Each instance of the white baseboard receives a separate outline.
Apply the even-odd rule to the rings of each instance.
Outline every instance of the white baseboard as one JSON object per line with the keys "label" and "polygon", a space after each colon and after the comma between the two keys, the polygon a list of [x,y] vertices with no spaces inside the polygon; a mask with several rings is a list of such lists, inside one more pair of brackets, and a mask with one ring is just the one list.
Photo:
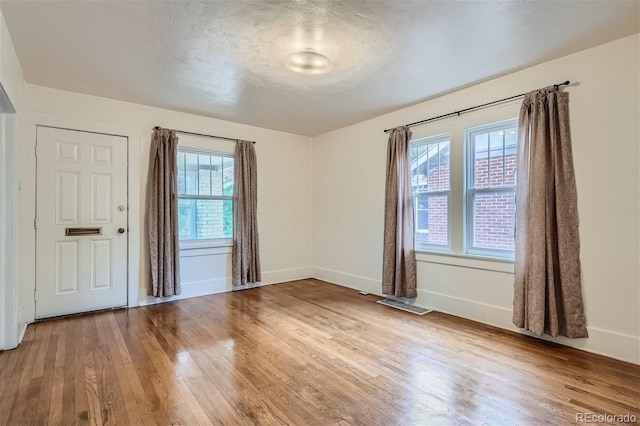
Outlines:
{"label": "white baseboard", "polygon": [[149,296],[139,302],[136,306],[143,306],[162,303],[190,298],[233,291],[240,289],[247,289],[302,279],[311,278],[312,267],[304,267],[300,268],[296,268],[263,272],[262,275],[262,282],[237,288],[232,287],[231,277],[220,278],[208,280],[185,282],[182,283],[182,293],[177,296],[165,298],[160,298]]}
{"label": "white baseboard", "polygon": [[317,267],[313,267],[313,272],[312,277],[321,280],[342,286],[366,292],[377,295],[382,295],[381,288],[381,284],[380,280],[373,279],[365,277]]}
{"label": "white baseboard", "polygon": [[262,273],[262,278],[261,285],[267,285],[281,283],[298,280],[312,278],[312,269],[311,265],[306,267],[296,268],[271,271]]}
{"label": "white baseboard", "polygon": [[0,346],[0,351],[9,350],[17,348],[21,343],[25,335],[28,324],[23,322],[16,325],[17,331],[16,340],[11,340],[13,341],[8,342],[4,340],[2,342],[2,346]]}
{"label": "white baseboard", "polygon": [[[640,365],[640,337],[595,327],[588,326],[589,338],[579,339],[572,339],[560,336],[556,338],[544,335],[540,336],[522,330],[515,327],[512,322],[512,309],[434,292],[418,289],[418,295],[413,304],[426,309],[430,309],[482,323],[515,332],[593,353]],[[313,277],[325,281],[374,294],[381,295],[381,282],[378,280],[318,267],[313,267]]]}
{"label": "white baseboard", "polygon": [[425,290],[418,289],[418,296],[416,300],[417,305],[422,307],[457,316],[505,329],[512,329],[516,330],[511,321],[512,315],[512,310],[507,308],[471,300],[438,293]]}
{"label": "white baseboard", "polygon": [[512,322],[512,310],[507,308],[485,304],[470,300],[423,290],[418,290],[419,295],[416,304],[419,306],[505,329],[593,353],[640,365],[640,337],[595,327],[588,326],[589,337],[576,339],[561,336],[554,338],[547,335],[539,336],[515,327]]}
{"label": "white baseboard", "polygon": [[24,322],[22,322],[19,329],[18,336],[18,345],[22,342],[28,326],[28,323]]}

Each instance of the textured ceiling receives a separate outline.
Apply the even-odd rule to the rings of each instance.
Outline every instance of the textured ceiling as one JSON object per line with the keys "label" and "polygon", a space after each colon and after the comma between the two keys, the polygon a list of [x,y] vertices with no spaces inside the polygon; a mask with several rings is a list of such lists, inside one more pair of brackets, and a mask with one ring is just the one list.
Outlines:
{"label": "textured ceiling", "polygon": [[[0,4],[28,83],[150,105],[311,136],[352,124],[449,91],[639,32],[640,1],[366,1],[358,0],[324,1],[22,1],[3,0]],[[299,75],[283,67],[283,57],[300,48],[312,48],[334,60],[333,70],[323,75]]]}

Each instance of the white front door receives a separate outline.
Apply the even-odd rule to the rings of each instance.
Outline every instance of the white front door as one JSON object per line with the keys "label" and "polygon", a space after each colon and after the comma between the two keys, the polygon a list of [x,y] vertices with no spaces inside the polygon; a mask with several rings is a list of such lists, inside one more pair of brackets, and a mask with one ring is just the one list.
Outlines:
{"label": "white front door", "polygon": [[116,136],[37,126],[36,147],[37,174],[36,223],[36,319],[122,306],[127,305],[127,137]]}

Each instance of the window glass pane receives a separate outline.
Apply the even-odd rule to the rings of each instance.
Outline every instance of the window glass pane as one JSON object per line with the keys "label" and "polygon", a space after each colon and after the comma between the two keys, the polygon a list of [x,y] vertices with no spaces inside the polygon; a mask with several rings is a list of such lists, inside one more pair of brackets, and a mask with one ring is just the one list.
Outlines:
{"label": "window glass pane", "polygon": [[421,141],[410,147],[412,186],[414,197],[414,213],[415,243],[425,245],[449,246],[448,227],[448,192],[450,188],[450,138],[446,136],[436,136]]}
{"label": "window glass pane", "polygon": [[223,195],[222,192],[222,157],[218,156],[211,156],[211,182],[212,195]]}
{"label": "window glass pane", "polygon": [[233,200],[214,199],[233,195],[234,175],[234,161],[233,157],[203,153],[184,151],[179,150],[177,154],[178,172],[177,182],[180,195],[178,209],[179,239],[184,240],[231,238],[233,233]]}
{"label": "window glass pane", "polygon": [[194,220],[192,204],[192,200],[186,199],[178,199],[178,217],[179,239],[194,239],[192,221],[193,218]]}
{"label": "window glass pane", "polygon": [[179,219],[180,239],[204,239],[227,238],[232,236],[233,229],[232,220],[232,200],[190,199],[183,198],[179,200]]}
{"label": "window glass pane", "polygon": [[441,142],[438,144],[439,148],[439,154],[438,152],[439,160],[438,159],[439,166],[439,183],[438,187],[440,191],[446,191],[450,190],[450,145],[449,140],[445,142]]}
{"label": "window glass pane", "polygon": [[499,187],[503,185],[503,146],[505,131],[501,130],[499,131],[490,132],[490,166],[489,187]]}
{"label": "window glass pane", "polygon": [[428,165],[427,171],[427,175],[428,191],[439,191],[439,176],[440,166],[438,161],[439,157],[438,143],[435,143],[427,145]]}
{"label": "window glass pane", "polygon": [[428,232],[428,196],[418,196],[414,198],[414,206],[416,213],[415,224],[416,232],[424,233]]}
{"label": "window glass pane", "polygon": [[516,135],[517,127],[510,127],[505,130],[505,144],[506,154],[515,154],[515,152],[517,141],[517,133]]}
{"label": "window glass pane", "polygon": [[417,159],[418,153],[418,148],[415,146],[410,146],[409,151],[409,155],[411,171],[412,193],[416,192],[418,183],[418,169],[417,165],[418,165]]}
{"label": "window glass pane", "polygon": [[231,238],[233,235],[233,200],[223,200],[223,236],[226,238]]}
{"label": "window glass pane", "polygon": [[185,194],[192,195],[198,195],[198,155],[196,154],[187,152],[185,155],[185,185],[186,187]]}
{"label": "window glass pane", "polygon": [[515,186],[516,182],[516,168],[517,160],[516,143],[517,141],[516,128],[506,129],[505,142],[505,177],[504,186]]}
{"label": "window glass pane", "polygon": [[428,165],[428,154],[427,145],[418,145],[416,151],[416,157],[415,161],[411,166],[415,168],[412,171],[412,176],[415,176],[415,191],[426,191],[428,183],[428,173],[427,169]]}
{"label": "window glass pane", "polygon": [[177,180],[178,194],[180,195],[185,194],[186,188],[185,175],[184,171],[185,153],[183,152],[178,152],[177,155],[178,173]]}
{"label": "window glass pane", "polygon": [[198,154],[198,195],[211,195],[211,164],[210,166],[211,157],[208,155]]}
{"label": "window glass pane", "polygon": [[234,158],[230,157],[223,157],[223,170],[222,175],[223,195],[229,196],[233,196],[234,186]]}
{"label": "window glass pane", "polygon": [[427,244],[444,245],[448,245],[448,197],[445,195],[422,195],[414,197],[414,208],[416,213],[414,218],[416,231],[415,236],[415,242]]}
{"label": "window glass pane", "polygon": [[428,217],[429,219],[429,236],[427,243],[433,244],[446,245],[448,244],[448,197],[446,196],[429,196],[429,201],[428,205],[429,213]]}
{"label": "window glass pane", "polygon": [[410,149],[412,188],[413,192],[419,191],[421,192],[448,191],[450,188],[450,168],[449,141],[427,144],[423,144]]}
{"label": "window glass pane", "polygon": [[515,192],[495,192],[491,193],[478,193],[474,194],[473,207],[474,218],[473,222],[474,226],[473,233],[473,246],[476,248],[491,249],[514,250],[515,244],[514,238],[515,222]]}
{"label": "window glass pane", "polygon": [[489,141],[487,132],[480,134],[476,134],[473,139],[474,152],[473,152],[475,161],[473,165],[474,187],[477,188],[484,188],[488,187],[488,145]]}

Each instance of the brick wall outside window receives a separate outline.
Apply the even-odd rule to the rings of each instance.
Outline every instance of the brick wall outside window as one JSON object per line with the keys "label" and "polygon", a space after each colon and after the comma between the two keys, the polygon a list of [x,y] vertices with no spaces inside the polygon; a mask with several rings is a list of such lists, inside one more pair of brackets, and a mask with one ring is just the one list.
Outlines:
{"label": "brick wall outside window", "polygon": [[[220,238],[223,234],[223,202],[220,200],[196,200],[196,239],[205,239]],[[206,194],[210,193],[209,170],[200,170],[200,177],[199,181],[201,194]],[[222,188],[222,173],[211,170],[211,181],[214,188]]]}
{"label": "brick wall outside window", "polygon": [[[488,194],[476,194],[475,203],[475,230],[474,241],[476,247],[511,250],[515,248],[514,236],[515,222],[515,193],[490,193]],[[492,187],[505,186],[513,186],[515,183],[516,155],[505,155],[504,182],[503,186],[503,157],[491,157],[489,176],[487,174],[487,159],[477,159],[475,166],[475,188],[486,188],[489,182]]]}
{"label": "brick wall outside window", "polygon": [[[415,240],[420,243],[439,244],[447,245],[448,239],[448,201],[447,196],[440,196],[430,195],[428,205],[428,213],[429,233],[417,233]],[[437,164],[429,167],[427,182],[428,182],[428,188],[433,190],[450,188],[450,168],[449,164],[438,166]]]}
{"label": "brick wall outside window", "polygon": [[[515,228],[515,198],[514,193],[491,193],[476,195],[475,214],[475,243],[477,247],[513,250],[515,245],[513,232]],[[447,197],[430,195],[428,206],[428,233],[416,233],[415,239],[416,243],[447,244],[448,231],[447,222],[448,218]],[[491,157],[491,170],[487,172],[487,158],[476,160],[475,184],[477,188],[486,188],[489,181],[493,187],[502,186],[503,180],[502,157]],[[450,188],[450,169],[448,164],[442,166],[434,165],[429,168],[428,183],[430,189],[437,189],[438,180],[441,188]],[[516,155],[505,155],[504,186],[513,186],[515,183]]]}

